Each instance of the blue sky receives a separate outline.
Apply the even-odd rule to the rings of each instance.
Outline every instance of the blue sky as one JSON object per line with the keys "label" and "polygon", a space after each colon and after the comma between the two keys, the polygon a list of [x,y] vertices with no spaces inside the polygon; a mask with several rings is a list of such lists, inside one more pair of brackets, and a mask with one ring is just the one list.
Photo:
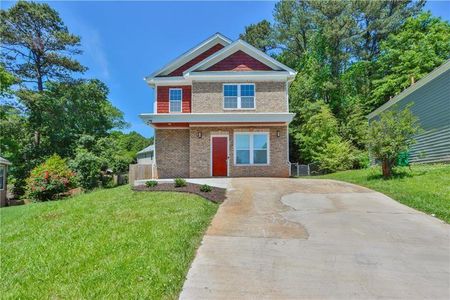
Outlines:
{"label": "blue sky", "polygon": [[[71,32],[81,36],[82,47],[84,54],[78,57],[79,61],[90,69],[84,76],[90,78],[97,78],[105,82],[110,89],[110,99],[114,105],[124,112],[125,118],[131,125],[126,131],[134,130],[147,137],[153,136],[153,130],[139,119],[138,114],[145,112],[152,112],[153,90],[147,86],[142,78],[158,69],[182,53],[216,32],[220,32],[231,39],[237,39],[245,26],[259,21],[265,18],[271,20],[274,2],[266,1],[240,2],[236,1],[224,2],[150,2],[138,1],[134,2],[102,1],[98,2],[82,1],[74,2],[52,1],[48,3],[58,11]],[[434,15],[450,21],[450,1],[427,2],[426,9],[431,10]],[[8,8],[13,2],[2,2],[1,8]]]}

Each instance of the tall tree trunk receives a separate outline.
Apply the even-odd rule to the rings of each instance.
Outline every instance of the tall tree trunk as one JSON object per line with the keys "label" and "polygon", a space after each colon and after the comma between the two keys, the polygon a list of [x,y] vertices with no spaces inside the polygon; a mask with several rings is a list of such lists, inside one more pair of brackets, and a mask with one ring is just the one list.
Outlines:
{"label": "tall tree trunk", "polygon": [[[34,142],[36,147],[39,147],[41,138],[41,134],[39,130],[40,129],[36,129],[34,133]],[[43,79],[39,72],[38,71],[38,76],[37,81],[39,94],[40,93],[43,91]],[[40,125],[41,124],[37,125],[40,126]]]}
{"label": "tall tree trunk", "polygon": [[382,173],[384,178],[390,178],[392,175],[392,166],[389,159],[388,158],[384,158],[382,164]]}

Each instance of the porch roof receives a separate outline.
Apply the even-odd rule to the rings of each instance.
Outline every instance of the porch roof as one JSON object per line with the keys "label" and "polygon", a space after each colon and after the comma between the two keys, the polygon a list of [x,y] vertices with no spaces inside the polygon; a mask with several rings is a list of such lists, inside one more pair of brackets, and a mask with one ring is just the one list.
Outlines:
{"label": "porch roof", "polygon": [[140,118],[146,123],[153,126],[159,123],[193,123],[197,124],[234,123],[287,123],[291,122],[295,114],[286,112],[272,113],[259,113],[251,112],[253,113],[238,112],[236,113],[168,113],[164,114],[160,113],[156,114],[152,113],[145,113],[140,115]]}

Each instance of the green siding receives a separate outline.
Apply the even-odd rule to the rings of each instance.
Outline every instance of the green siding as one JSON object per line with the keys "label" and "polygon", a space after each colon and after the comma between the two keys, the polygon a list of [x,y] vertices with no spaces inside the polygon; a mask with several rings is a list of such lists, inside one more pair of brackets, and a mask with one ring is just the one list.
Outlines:
{"label": "green siding", "polygon": [[[412,113],[418,117],[424,132],[416,137],[417,143],[410,149],[410,162],[450,162],[450,69],[446,71],[411,93],[400,100],[394,105],[385,110],[396,109],[400,110],[410,103],[414,103],[411,109]],[[369,121],[377,118],[377,116],[373,116]]]}

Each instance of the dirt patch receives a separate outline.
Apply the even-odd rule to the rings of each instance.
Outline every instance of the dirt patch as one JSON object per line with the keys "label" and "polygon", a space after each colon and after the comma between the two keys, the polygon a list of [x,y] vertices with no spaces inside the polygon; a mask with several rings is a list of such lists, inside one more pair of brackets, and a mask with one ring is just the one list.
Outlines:
{"label": "dirt patch", "polygon": [[150,192],[159,191],[178,192],[191,193],[196,194],[207,199],[207,200],[211,201],[215,203],[221,203],[225,200],[226,196],[226,189],[211,186],[212,191],[208,192],[204,192],[200,191],[201,185],[191,183],[187,183],[186,187],[175,187],[173,183],[160,183],[154,187],[149,187],[142,185],[136,186],[132,188],[135,191],[143,191]]}

